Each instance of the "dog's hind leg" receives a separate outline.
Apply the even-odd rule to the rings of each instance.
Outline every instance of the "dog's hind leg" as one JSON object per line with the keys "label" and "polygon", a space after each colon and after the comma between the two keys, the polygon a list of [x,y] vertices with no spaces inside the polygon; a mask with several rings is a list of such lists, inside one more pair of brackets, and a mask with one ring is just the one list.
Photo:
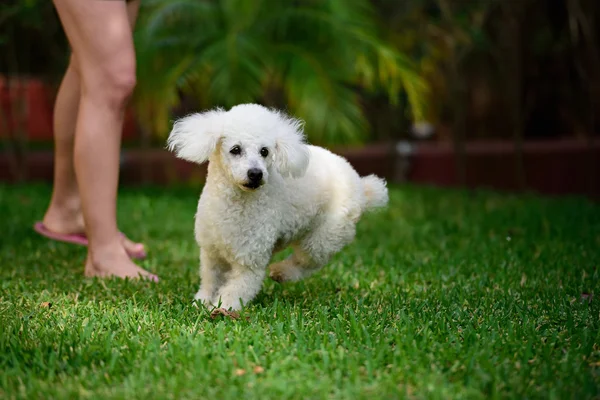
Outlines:
{"label": "dog's hind leg", "polygon": [[332,256],[353,240],[355,235],[355,222],[346,217],[330,216],[314,230],[310,232],[301,240],[297,243],[293,245],[294,253],[282,262],[275,263],[270,266],[270,278],[278,282],[297,281],[307,277],[320,269],[328,263]]}

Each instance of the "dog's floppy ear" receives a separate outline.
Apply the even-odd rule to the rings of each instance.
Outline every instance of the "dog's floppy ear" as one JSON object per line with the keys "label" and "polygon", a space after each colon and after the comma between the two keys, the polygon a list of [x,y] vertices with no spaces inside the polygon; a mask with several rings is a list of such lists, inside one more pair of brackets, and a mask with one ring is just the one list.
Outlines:
{"label": "dog's floppy ear", "polygon": [[174,124],[172,130],[167,141],[167,149],[176,153],[176,157],[199,164],[205,163],[216,148],[217,144],[223,133],[225,111],[219,108],[202,113],[195,113],[179,119]]}
{"label": "dog's floppy ear", "polygon": [[308,166],[310,154],[307,146],[304,140],[303,129],[303,122],[299,120],[288,117],[278,113],[279,123],[276,141],[274,159],[274,163],[277,169],[282,176],[300,177],[304,175]]}

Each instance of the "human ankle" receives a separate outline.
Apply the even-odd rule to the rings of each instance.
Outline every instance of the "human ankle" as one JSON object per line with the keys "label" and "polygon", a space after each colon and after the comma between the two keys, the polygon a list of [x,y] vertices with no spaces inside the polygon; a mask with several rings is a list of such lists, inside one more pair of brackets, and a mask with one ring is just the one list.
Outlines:
{"label": "human ankle", "polygon": [[51,199],[50,209],[55,211],[64,213],[69,214],[81,214],[81,200],[78,193],[65,195],[65,194],[55,196]]}
{"label": "human ankle", "polygon": [[126,252],[121,241],[117,237],[117,239],[104,240],[100,241],[96,239],[97,240],[92,240],[89,246],[91,255],[91,260],[95,262],[107,259],[107,258],[111,259],[116,257],[127,256]]}

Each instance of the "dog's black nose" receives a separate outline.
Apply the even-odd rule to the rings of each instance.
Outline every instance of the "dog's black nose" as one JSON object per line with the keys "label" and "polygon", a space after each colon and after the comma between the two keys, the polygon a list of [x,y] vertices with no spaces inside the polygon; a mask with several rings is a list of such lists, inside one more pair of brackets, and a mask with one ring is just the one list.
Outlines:
{"label": "dog's black nose", "polygon": [[254,182],[257,182],[261,180],[263,176],[263,174],[261,170],[257,168],[252,168],[250,169],[249,169],[247,174],[249,179]]}

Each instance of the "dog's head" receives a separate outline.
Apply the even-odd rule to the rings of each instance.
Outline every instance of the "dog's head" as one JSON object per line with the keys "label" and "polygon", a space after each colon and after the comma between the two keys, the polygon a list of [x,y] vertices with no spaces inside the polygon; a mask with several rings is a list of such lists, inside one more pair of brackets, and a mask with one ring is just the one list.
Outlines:
{"label": "dog's head", "polygon": [[309,159],[309,154],[302,131],[302,123],[279,112],[254,104],[244,104],[233,107],[229,112],[219,109],[190,115],[176,121],[167,142],[168,149],[175,152],[178,158],[201,164],[212,158],[219,163],[228,179],[243,190],[250,191],[257,189],[268,182],[270,174],[275,171],[284,176],[300,177],[305,173]]}

